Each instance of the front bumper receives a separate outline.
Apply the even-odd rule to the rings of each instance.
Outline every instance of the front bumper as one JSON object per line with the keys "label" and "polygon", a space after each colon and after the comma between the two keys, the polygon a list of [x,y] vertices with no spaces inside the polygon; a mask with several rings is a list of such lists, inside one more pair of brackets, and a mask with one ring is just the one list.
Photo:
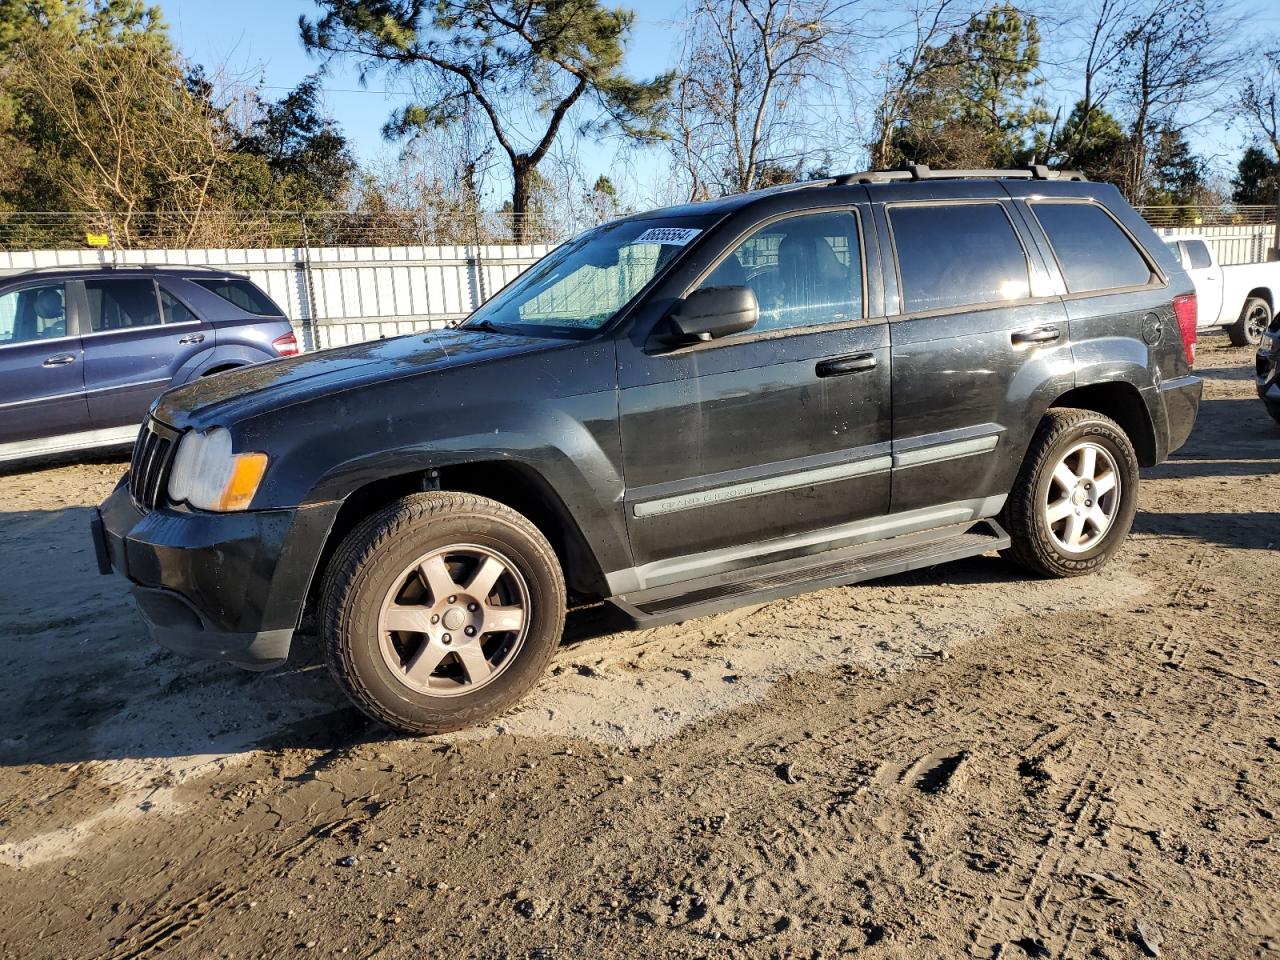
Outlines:
{"label": "front bumper", "polygon": [[1273,417],[1280,421],[1280,329],[1265,332],[1256,357],[1256,380],[1257,392]]}
{"label": "front bumper", "polygon": [[195,658],[227,661],[252,669],[265,669],[285,662],[320,552],[340,504],[334,503],[284,510],[252,511],[222,514],[139,509],[132,500],[124,480],[97,510],[93,520],[93,536],[100,569],[124,575],[153,638],[165,647]]}

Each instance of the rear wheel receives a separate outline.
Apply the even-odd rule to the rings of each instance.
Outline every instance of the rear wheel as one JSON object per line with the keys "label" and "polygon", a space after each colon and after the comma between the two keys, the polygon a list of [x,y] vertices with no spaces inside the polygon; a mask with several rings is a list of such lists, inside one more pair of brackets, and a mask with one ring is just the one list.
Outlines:
{"label": "rear wheel", "polygon": [[1093,411],[1062,408],[1051,410],[1040,423],[1001,517],[1013,541],[1006,555],[1033,572],[1052,577],[1078,576],[1100,568],[1117,552],[1131,528],[1136,508],[1138,481],[1137,459],[1130,440],[1116,422]]}
{"label": "rear wheel", "polygon": [[469,494],[436,491],[403,498],[362,523],[344,540],[328,569],[323,587],[321,632],[330,670],[348,695],[367,714],[400,731],[417,734],[444,732],[479,723],[508,709],[532,687],[544,671],[561,638],[565,614],[565,586],[555,554],[538,529],[524,517],[498,502]]}
{"label": "rear wheel", "polygon": [[1272,311],[1266,300],[1259,298],[1250,298],[1246,301],[1240,317],[1236,323],[1226,328],[1231,342],[1234,346],[1257,346],[1261,341],[1262,335],[1272,321]]}

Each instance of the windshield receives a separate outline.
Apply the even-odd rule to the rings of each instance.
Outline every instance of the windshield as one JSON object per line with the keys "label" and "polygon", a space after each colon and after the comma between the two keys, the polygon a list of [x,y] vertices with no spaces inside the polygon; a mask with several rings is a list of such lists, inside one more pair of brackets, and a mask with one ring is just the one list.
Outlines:
{"label": "windshield", "polygon": [[556,249],[525,272],[517,280],[474,313],[463,326],[487,326],[513,332],[576,334],[600,329],[689,243],[700,234],[708,221],[702,216],[613,222],[589,231]]}

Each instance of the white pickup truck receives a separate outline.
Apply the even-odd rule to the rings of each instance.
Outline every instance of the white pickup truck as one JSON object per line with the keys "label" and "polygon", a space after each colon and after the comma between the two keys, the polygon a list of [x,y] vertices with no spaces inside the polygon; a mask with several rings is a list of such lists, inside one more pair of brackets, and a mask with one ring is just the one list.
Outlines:
{"label": "white pickup truck", "polygon": [[1194,283],[1198,308],[1197,329],[1201,331],[1222,326],[1235,346],[1257,346],[1270,323],[1280,295],[1280,261],[1223,266],[1219,264],[1211,246],[1201,237],[1165,237],[1165,242],[1174,252]]}

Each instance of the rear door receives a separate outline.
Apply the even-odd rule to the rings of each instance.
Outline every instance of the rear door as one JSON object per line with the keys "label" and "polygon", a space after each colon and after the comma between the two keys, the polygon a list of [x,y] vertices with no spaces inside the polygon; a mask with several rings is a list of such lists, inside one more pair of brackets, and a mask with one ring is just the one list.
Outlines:
{"label": "rear door", "polygon": [[86,431],[90,426],[85,396],[83,352],[65,282],[43,282],[12,286],[0,293],[0,458],[4,458],[4,445]]}
{"label": "rear door", "polygon": [[1002,506],[1036,424],[1027,412],[1074,384],[1066,314],[1040,256],[1021,227],[1017,213],[998,183],[954,184],[947,192],[918,185],[885,189],[889,201],[882,209],[898,269],[885,280],[895,286],[898,315],[891,317],[893,433],[893,513],[919,512],[922,525],[940,525],[994,515]]}
{"label": "rear door", "polygon": [[150,277],[111,276],[84,280],[89,327],[84,339],[85,359],[85,379],[90,415],[96,428],[139,424],[152,401],[170,384],[176,372],[193,356],[212,346],[212,329],[168,291],[161,290]]}

